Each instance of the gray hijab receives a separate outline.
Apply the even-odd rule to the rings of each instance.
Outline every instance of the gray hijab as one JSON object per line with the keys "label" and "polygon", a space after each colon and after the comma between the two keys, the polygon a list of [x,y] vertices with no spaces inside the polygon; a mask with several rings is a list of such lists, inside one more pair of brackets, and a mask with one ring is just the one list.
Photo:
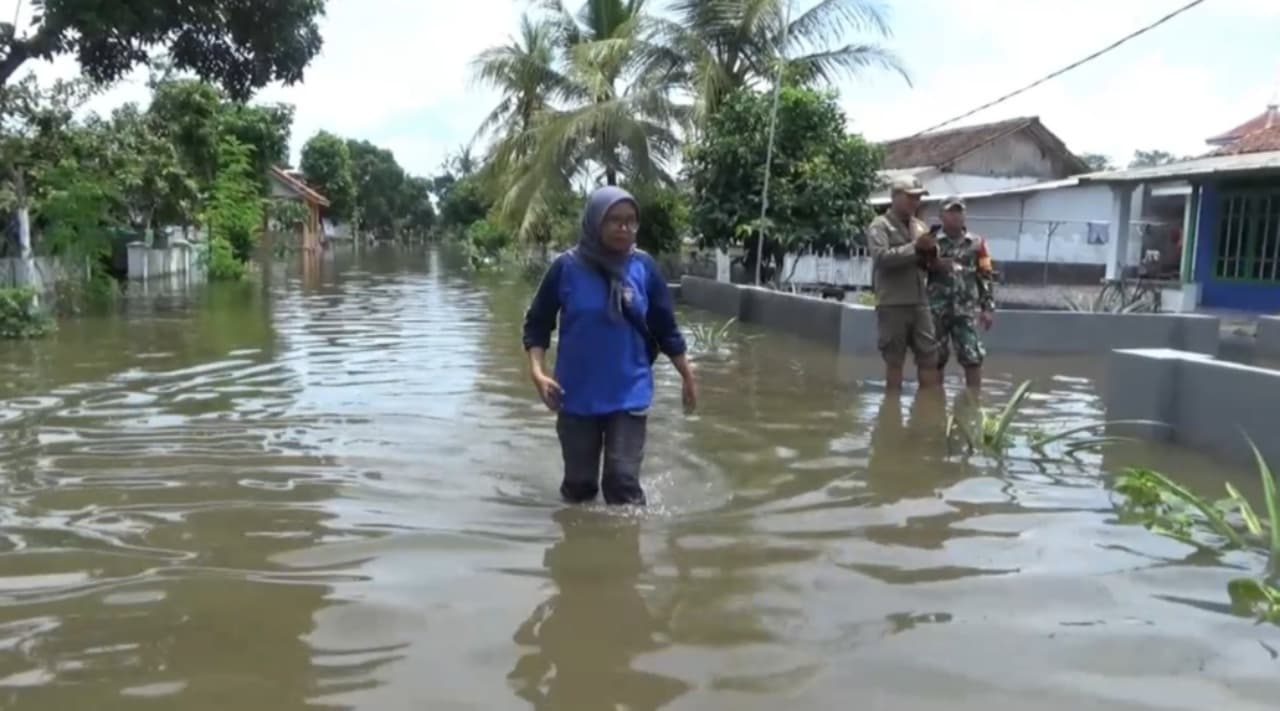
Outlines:
{"label": "gray hijab", "polygon": [[622,254],[606,247],[602,242],[605,216],[612,207],[623,201],[629,202],[638,210],[638,203],[630,193],[615,186],[604,186],[594,191],[588,199],[583,214],[579,242],[573,250],[574,256],[600,271],[608,278],[610,314],[616,318],[623,316],[625,276],[626,268],[634,248]]}

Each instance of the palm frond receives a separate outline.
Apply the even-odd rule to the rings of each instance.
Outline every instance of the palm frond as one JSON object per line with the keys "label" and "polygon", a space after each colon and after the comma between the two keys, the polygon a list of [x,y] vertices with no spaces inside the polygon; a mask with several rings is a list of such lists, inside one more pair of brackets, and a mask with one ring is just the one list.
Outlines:
{"label": "palm frond", "polygon": [[793,59],[788,62],[789,73],[795,79],[803,83],[820,82],[832,85],[842,78],[856,76],[869,68],[880,68],[899,74],[911,86],[912,82],[908,73],[895,53],[882,47],[862,44],[863,45],[850,45],[834,50],[813,53]]}
{"label": "palm frond", "polygon": [[872,33],[882,37],[890,37],[891,33],[884,8],[873,0],[823,0],[793,20],[789,26],[789,43],[810,46],[823,46],[842,41],[849,33]]}

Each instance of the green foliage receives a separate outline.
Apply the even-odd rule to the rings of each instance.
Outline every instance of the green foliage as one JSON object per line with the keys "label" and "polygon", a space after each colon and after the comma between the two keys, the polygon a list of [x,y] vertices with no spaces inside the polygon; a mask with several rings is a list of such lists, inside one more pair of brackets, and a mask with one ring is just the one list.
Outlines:
{"label": "green foliage", "polygon": [[1051,446],[1059,447],[1064,455],[1069,456],[1126,440],[1122,437],[1099,434],[1108,428],[1123,425],[1135,425],[1159,427],[1161,423],[1144,420],[1118,420],[1098,422],[1050,433],[1020,424],[1021,411],[1030,396],[1031,381],[1023,381],[1003,406],[991,409],[983,408],[971,399],[974,394],[966,392],[947,421],[946,438],[949,448],[957,438],[969,454],[979,452],[1002,459],[1014,448],[1023,447],[1043,456]]}
{"label": "green foliage", "polygon": [[361,229],[383,239],[389,239],[395,236],[401,214],[399,210],[403,184],[407,176],[397,162],[392,152],[366,141],[348,140],[348,149],[351,155],[359,206],[358,219]]}
{"label": "green foliage", "polygon": [[1237,578],[1228,583],[1228,594],[1236,614],[1253,616],[1262,621],[1280,625],[1280,496],[1274,474],[1253,441],[1246,436],[1246,440],[1255,461],[1266,511],[1265,517],[1259,515],[1248,501],[1232,483],[1225,484],[1227,497],[1216,502],[1205,498],[1158,472],[1140,469],[1129,470],[1116,481],[1115,491],[1123,497],[1117,508],[1123,522],[1140,524],[1155,532],[1207,551],[1239,549],[1254,551],[1267,557],[1266,573],[1261,577]]}
{"label": "green foliage", "polygon": [[503,252],[511,247],[513,242],[510,234],[485,218],[472,224],[466,232],[466,240],[476,247],[482,257],[497,259]]}
{"label": "green foliage", "polygon": [[200,81],[185,79],[164,79],[152,82],[153,96],[146,114],[153,132],[171,142],[180,156],[183,164],[204,192],[210,190],[219,166],[219,146],[225,138],[230,137],[252,149],[251,156],[260,189],[265,190],[267,171],[274,165],[286,162],[294,112],[291,106],[277,104],[269,105],[250,105],[229,100],[215,87]]}
{"label": "green foliage", "polygon": [[0,338],[11,339],[26,339],[44,336],[53,330],[54,326],[53,320],[37,308],[37,293],[31,288],[0,288]]}
{"label": "green foliage", "polygon": [[324,0],[210,0],[159,4],[151,0],[37,0],[32,26],[0,33],[0,45],[6,60],[0,63],[1,86],[28,60],[50,60],[61,54],[75,54],[86,77],[99,84],[112,83],[146,60],[151,49],[164,48],[174,69],[193,72],[202,79],[222,85],[233,97],[244,99],[255,89],[276,81],[291,84],[301,81],[304,69],[321,50],[322,42],[317,23],[324,11]]}
{"label": "green foliage", "polygon": [[439,209],[439,224],[441,228],[451,230],[464,230],[477,221],[485,219],[494,205],[483,188],[480,178],[473,175],[446,182],[443,190],[437,188],[440,202]]}
{"label": "green foliage", "polygon": [[345,140],[327,131],[320,131],[306,142],[302,150],[300,167],[308,184],[326,197],[331,203],[325,214],[340,221],[351,221],[357,201],[357,190],[350,148]]}
{"label": "green foliage", "polygon": [[410,233],[420,237],[426,236],[435,225],[436,217],[434,206],[431,199],[431,183],[429,179],[417,176],[410,176],[402,183],[397,208],[404,229]]}
{"label": "green foliage", "polygon": [[252,255],[255,234],[262,228],[264,207],[263,200],[260,196],[258,179],[253,166],[251,148],[230,137],[225,137],[219,145],[219,169],[201,221],[208,227],[212,246],[214,240],[224,240],[230,245],[237,260],[244,262]]}
{"label": "green foliage", "polygon": [[[710,356],[720,356],[725,354],[729,337],[732,333],[737,322],[736,316],[720,324],[691,323],[684,328],[690,351],[698,358]],[[756,336],[747,336],[748,341]]]}
{"label": "green foliage", "polygon": [[644,184],[628,187],[638,202],[641,225],[637,240],[638,246],[651,254],[658,255],[678,253],[682,247],[681,239],[688,229],[690,209],[688,199],[677,189],[660,185]]}
{"label": "green foliage", "polygon": [[207,273],[210,280],[217,281],[240,281],[245,275],[246,271],[244,263],[238,259],[230,242],[222,237],[212,237],[209,242],[207,257]]}
{"label": "green foliage", "polygon": [[1093,171],[1103,171],[1114,170],[1115,167],[1110,157],[1104,154],[1092,153],[1082,153],[1077,156]]}
{"label": "green foliage", "polygon": [[686,151],[686,174],[693,191],[692,225],[704,246],[738,247],[764,229],[786,249],[823,248],[847,243],[859,226],[867,224],[873,215],[867,199],[877,185],[880,150],[846,131],[845,119],[832,94],[785,86],[780,93],[766,226],[759,222],[772,97],[767,93],[737,91],[709,121],[706,129]]}
{"label": "green foliage", "polygon": [[274,200],[269,203],[268,210],[269,219],[277,230],[288,231],[295,231],[304,226],[310,217],[310,211],[307,205],[302,202],[294,200]]}

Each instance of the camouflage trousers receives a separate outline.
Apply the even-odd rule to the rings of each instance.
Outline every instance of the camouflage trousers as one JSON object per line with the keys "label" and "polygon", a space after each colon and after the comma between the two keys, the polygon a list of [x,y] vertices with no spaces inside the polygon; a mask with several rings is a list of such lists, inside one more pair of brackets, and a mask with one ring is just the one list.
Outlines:
{"label": "camouflage trousers", "polygon": [[945,368],[953,352],[962,367],[980,367],[985,360],[986,350],[980,334],[976,316],[970,312],[962,312],[934,309],[933,314],[936,338],[939,346],[938,353],[938,363],[939,369]]}

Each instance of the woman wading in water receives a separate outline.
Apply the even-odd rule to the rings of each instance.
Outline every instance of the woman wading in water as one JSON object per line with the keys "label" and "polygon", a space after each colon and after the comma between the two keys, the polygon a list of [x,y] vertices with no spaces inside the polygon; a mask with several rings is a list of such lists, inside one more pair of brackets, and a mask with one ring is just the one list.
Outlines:
{"label": "woman wading in water", "polygon": [[[638,203],[627,191],[611,186],[597,189],[586,202],[578,245],[551,263],[525,315],[523,338],[533,382],[545,406],[558,413],[556,425],[564,462],[564,477],[560,490],[565,500],[575,503],[593,500],[602,488],[606,504],[645,504],[645,496],[639,480],[646,436],[647,415],[655,392],[652,366],[659,352],[666,354],[683,379],[682,395],[685,408],[690,413],[696,405],[696,384],[686,356],[686,344],[675,318],[672,296],[654,259],[634,246],[639,225]],[[560,333],[554,375],[547,375],[544,358],[559,316]]]}

